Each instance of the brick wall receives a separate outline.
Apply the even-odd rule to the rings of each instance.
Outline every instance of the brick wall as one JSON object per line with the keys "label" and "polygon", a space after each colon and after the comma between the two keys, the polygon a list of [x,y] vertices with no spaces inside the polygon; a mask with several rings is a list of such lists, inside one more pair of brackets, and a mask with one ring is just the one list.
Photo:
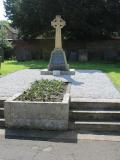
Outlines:
{"label": "brick wall", "polygon": [[[80,60],[83,61],[96,59],[105,60],[115,60],[120,61],[120,40],[112,40],[86,41],[80,41],[64,40],[63,43],[63,47],[66,52],[67,59],[70,60],[76,61]],[[45,60],[50,58],[51,51],[54,49],[54,40],[32,40],[28,41],[16,40],[18,41],[14,41],[15,48],[14,51],[18,60],[22,60],[41,59],[45,59]]]}

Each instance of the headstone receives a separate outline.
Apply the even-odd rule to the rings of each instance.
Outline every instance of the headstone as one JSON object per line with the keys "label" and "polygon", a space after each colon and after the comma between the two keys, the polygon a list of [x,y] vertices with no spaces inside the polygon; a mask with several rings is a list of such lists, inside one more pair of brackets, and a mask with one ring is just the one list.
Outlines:
{"label": "headstone", "polygon": [[69,56],[69,60],[72,61],[77,61],[78,59],[79,53],[76,51],[71,51]]}
{"label": "headstone", "polygon": [[32,60],[32,55],[30,51],[31,50],[28,50],[24,48],[18,48],[16,51],[16,59],[19,61],[27,61]]}
{"label": "headstone", "polygon": [[0,46],[0,50],[1,62],[4,62],[4,51]]}
{"label": "headstone", "polygon": [[0,75],[1,73],[1,66],[2,60],[2,56],[0,56]]}
{"label": "headstone", "polygon": [[79,53],[79,61],[82,62],[87,62],[88,60],[88,52],[85,50],[80,50]]}
{"label": "headstone", "polygon": [[55,48],[53,51],[52,50],[51,57],[48,69],[50,71],[58,70],[61,71],[69,71],[69,65],[67,63],[66,56],[64,50],[62,48],[62,39],[61,30],[66,24],[66,22],[60,17],[62,16],[57,15],[55,19],[51,22],[51,25],[56,29],[55,42]]}

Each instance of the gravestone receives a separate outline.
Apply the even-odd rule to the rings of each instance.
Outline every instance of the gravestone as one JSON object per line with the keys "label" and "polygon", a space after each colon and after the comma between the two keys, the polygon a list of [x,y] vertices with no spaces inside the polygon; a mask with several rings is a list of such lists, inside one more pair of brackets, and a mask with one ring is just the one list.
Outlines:
{"label": "gravestone", "polygon": [[1,62],[4,62],[4,51],[0,46],[0,50]]}
{"label": "gravestone", "polygon": [[69,60],[72,61],[78,61],[78,59],[79,53],[76,51],[71,51],[69,56]]}
{"label": "gravestone", "polygon": [[79,50],[79,61],[82,62],[87,62],[88,60],[88,54],[87,50]]}
{"label": "gravestone", "polygon": [[69,69],[69,65],[67,63],[65,52],[62,47],[62,37],[61,32],[62,28],[66,25],[66,22],[60,17],[62,16],[57,15],[55,19],[51,22],[51,26],[53,26],[54,27],[56,31],[55,38],[55,47],[51,54],[50,62],[48,67],[49,68],[41,71],[41,75],[52,75],[56,76],[63,75],[75,75],[75,73],[74,69]]}
{"label": "gravestone", "polygon": [[0,76],[1,74],[1,66],[2,60],[2,56],[0,56]]}
{"label": "gravestone", "polygon": [[51,56],[50,62],[48,70],[51,71],[57,70],[64,71],[69,71],[69,65],[67,63],[66,56],[64,50],[62,48],[62,39],[61,32],[62,28],[66,25],[65,21],[60,17],[62,16],[56,16],[56,17],[51,23],[52,26],[56,29],[55,44],[55,49],[52,51]]}

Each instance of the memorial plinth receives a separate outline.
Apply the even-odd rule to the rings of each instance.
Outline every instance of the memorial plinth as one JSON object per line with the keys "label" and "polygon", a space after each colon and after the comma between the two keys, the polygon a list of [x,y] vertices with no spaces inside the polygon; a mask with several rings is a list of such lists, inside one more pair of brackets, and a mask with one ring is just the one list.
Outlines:
{"label": "memorial plinth", "polygon": [[66,57],[65,52],[62,48],[62,37],[61,32],[62,28],[66,25],[66,22],[60,17],[62,16],[57,15],[55,19],[51,22],[51,26],[52,26],[56,29],[55,42],[55,49],[52,51],[50,61],[48,68],[48,70],[45,70],[41,71],[41,74],[44,75],[74,75],[75,73],[76,72],[72,70],[72,72],[69,68],[69,64],[67,64],[67,60]]}
{"label": "memorial plinth", "polygon": [[69,64],[68,66],[67,62],[64,50],[62,49],[54,49],[51,54],[50,64],[49,65],[48,70],[51,71],[56,70],[65,71],[69,71]]}

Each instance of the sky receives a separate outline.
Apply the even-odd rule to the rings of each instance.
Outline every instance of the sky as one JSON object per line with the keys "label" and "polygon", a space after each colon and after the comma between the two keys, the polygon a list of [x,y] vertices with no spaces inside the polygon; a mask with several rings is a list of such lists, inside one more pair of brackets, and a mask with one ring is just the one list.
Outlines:
{"label": "sky", "polygon": [[0,0],[0,20],[6,20],[5,13],[4,5],[3,4],[3,0]]}

